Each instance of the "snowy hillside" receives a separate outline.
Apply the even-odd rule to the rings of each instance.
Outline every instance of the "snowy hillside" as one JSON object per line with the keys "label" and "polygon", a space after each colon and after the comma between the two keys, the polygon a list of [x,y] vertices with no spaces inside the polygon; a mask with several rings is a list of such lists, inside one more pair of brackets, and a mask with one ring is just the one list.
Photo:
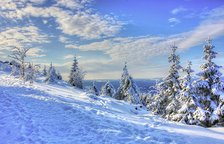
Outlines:
{"label": "snowy hillside", "polygon": [[191,126],[173,122],[169,122],[151,114],[146,110],[140,108],[133,105],[107,97],[97,97],[76,89],[65,84],[51,85],[43,83],[41,81],[32,85],[24,83],[0,71],[0,144],[30,144],[37,143],[43,144],[47,143],[51,144],[98,143],[116,144],[133,143],[143,144],[154,143],[198,143],[209,144],[213,143],[220,144],[224,144],[224,128],[204,128],[197,126]]}

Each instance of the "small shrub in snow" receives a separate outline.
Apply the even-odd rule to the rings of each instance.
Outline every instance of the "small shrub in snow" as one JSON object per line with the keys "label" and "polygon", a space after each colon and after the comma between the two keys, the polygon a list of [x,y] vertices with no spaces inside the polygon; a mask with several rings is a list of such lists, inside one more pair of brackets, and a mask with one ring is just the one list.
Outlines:
{"label": "small shrub in snow", "polygon": [[62,76],[60,72],[57,72],[57,78],[58,80],[62,80]]}
{"label": "small shrub in snow", "polygon": [[96,86],[95,87],[95,82],[93,82],[93,83],[89,90],[89,93],[93,94],[97,96],[99,96],[99,92]]}

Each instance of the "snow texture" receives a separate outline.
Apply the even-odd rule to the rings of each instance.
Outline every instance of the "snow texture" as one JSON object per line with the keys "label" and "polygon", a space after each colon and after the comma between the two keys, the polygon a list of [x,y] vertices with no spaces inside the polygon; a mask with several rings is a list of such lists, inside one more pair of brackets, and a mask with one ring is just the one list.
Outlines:
{"label": "snow texture", "polygon": [[43,78],[40,77],[38,82],[35,82],[31,85],[12,76],[7,73],[0,71],[0,143],[3,144],[56,144],[56,143],[65,144],[81,143],[86,144],[100,143],[113,144],[122,144],[126,143],[133,144],[137,143],[142,144],[147,144],[151,143],[160,144],[183,144],[198,143],[209,144],[213,143],[220,144],[224,144],[224,128],[212,128],[210,129],[197,126],[193,126],[167,121],[152,114],[144,108],[105,96],[99,97],[85,92],[79,89],[76,89],[62,81],[56,84],[46,84]]}

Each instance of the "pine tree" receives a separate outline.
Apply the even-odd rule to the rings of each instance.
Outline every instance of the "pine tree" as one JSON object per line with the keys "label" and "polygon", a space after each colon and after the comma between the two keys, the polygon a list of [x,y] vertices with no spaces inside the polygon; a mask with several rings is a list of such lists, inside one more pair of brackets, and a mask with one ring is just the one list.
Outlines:
{"label": "pine tree", "polygon": [[35,70],[33,64],[29,63],[28,66],[25,71],[25,75],[24,80],[26,81],[30,81],[30,83],[33,83],[34,79]]}
{"label": "pine tree", "polygon": [[157,85],[157,89],[159,92],[159,94],[155,96],[155,100],[150,107],[154,113],[160,114],[164,117],[171,119],[174,112],[175,114],[178,109],[179,105],[178,100],[180,90],[179,73],[178,71],[181,69],[180,63],[180,59],[179,55],[176,54],[177,46],[173,45],[172,47],[171,45],[172,52],[168,58],[169,63],[171,64],[168,76],[160,83]]}
{"label": "pine tree", "polygon": [[120,81],[120,85],[116,93],[115,94],[115,98],[119,100],[124,100],[130,103],[139,104],[141,103],[139,94],[137,85],[135,83],[133,79],[129,74],[127,68],[127,63],[125,63],[125,65],[123,69],[123,73]]}
{"label": "pine tree", "polygon": [[217,65],[213,62],[214,57],[215,59],[217,54],[214,50],[215,46],[212,44],[212,40],[210,38],[207,40],[207,44],[204,47],[204,55],[203,59],[207,62],[201,65],[202,72],[201,72],[197,74],[200,78],[196,81],[194,83],[196,89],[196,93],[199,97],[200,95],[200,100],[201,110],[198,110],[198,116],[197,116],[200,121],[200,124],[204,126],[210,126],[218,122],[222,119],[224,115],[217,115],[217,109],[219,109],[221,103],[220,102],[220,95],[222,95],[224,90],[224,85],[221,79],[221,77],[222,73],[218,70],[222,67]]}
{"label": "pine tree", "polygon": [[103,96],[107,96],[114,97],[115,91],[115,90],[112,84],[108,81],[102,88],[101,91],[101,95]]}
{"label": "pine tree", "polygon": [[190,63],[189,61],[187,67],[182,70],[187,74],[181,79],[180,85],[181,87],[180,96],[178,100],[181,106],[179,110],[178,110],[176,115],[174,116],[173,116],[172,120],[179,121],[181,121],[188,124],[196,124],[196,121],[193,116],[194,116],[194,114],[197,109],[197,104],[194,88],[192,85],[192,73],[194,72],[191,67],[192,65],[191,61]]}
{"label": "pine tree", "polygon": [[99,92],[96,86],[95,87],[95,82],[93,82],[91,88],[90,86],[89,92],[97,96],[99,95]]}
{"label": "pine tree", "polygon": [[218,116],[219,121],[220,125],[221,123],[223,127],[224,125],[224,96],[223,94],[221,98],[220,96],[220,101],[218,106],[216,110],[215,109],[214,114]]}
{"label": "pine tree", "polygon": [[69,81],[68,81],[71,85],[75,87],[80,88],[82,89],[83,87],[83,83],[84,75],[85,75],[83,71],[78,67],[78,62],[75,56],[74,59],[70,74],[69,79]]}
{"label": "pine tree", "polygon": [[53,63],[51,63],[47,73],[47,77],[45,81],[45,82],[49,83],[53,83],[56,82],[57,78],[58,80],[57,75],[55,69],[52,64]]}
{"label": "pine tree", "polygon": [[42,72],[43,76],[47,76],[47,72],[46,67],[45,65]]}

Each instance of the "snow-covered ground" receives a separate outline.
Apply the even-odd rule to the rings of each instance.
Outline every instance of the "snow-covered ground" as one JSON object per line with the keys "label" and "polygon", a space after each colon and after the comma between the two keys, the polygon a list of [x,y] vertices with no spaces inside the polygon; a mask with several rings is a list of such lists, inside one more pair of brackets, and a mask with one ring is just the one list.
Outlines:
{"label": "snow-covered ground", "polygon": [[224,144],[224,128],[204,128],[197,126],[191,126],[167,121],[151,114],[146,110],[138,108],[137,111],[133,105],[107,97],[98,97],[73,88],[62,82],[60,85],[50,85],[40,82],[32,84],[34,85],[25,84],[18,80],[0,71],[0,144],[43,144],[47,143],[52,144],[78,144],[82,143],[95,144],[100,144],[104,143],[109,144],[133,144],[135,143],[140,144],[163,143],[165,144],[170,143],[187,144],[185,143],[210,144]]}

